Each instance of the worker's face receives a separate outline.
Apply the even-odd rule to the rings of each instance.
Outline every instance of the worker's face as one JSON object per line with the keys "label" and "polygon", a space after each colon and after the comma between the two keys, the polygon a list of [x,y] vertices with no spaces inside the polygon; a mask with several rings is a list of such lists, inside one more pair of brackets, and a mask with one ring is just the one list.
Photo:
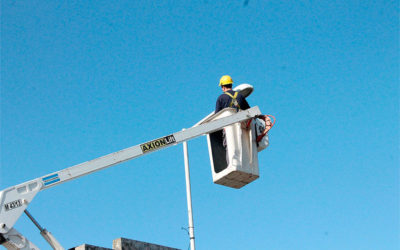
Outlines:
{"label": "worker's face", "polygon": [[223,92],[224,92],[228,89],[224,86],[221,87]]}

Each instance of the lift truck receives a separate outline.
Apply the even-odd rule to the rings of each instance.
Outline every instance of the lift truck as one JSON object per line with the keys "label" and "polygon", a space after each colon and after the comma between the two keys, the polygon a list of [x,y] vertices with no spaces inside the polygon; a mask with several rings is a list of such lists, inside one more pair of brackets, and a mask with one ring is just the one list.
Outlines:
{"label": "lift truck", "polygon": [[[27,210],[27,206],[31,203],[33,199],[39,192],[63,183],[126,161],[193,139],[202,135],[209,135],[231,126],[235,126],[232,130],[238,132],[238,126],[246,121],[250,121],[254,118],[261,115],[260,109],[256,106],[247,110],[236,112],[231,108],[227,108],[215,114],[208,116],[193,127],[115,152],[38,178],[5,189],[0,192],[0,243],[8,249],[14,249],[35,250],[40,248],[36,246],[14,228],[15,223],[24,212],[28,216],[39,229],[41,234],[53,248],[59,250],[64,249],[48,230],[42,228]],[[214,178],[214,182],[233,187],[238,188],[252,181],[258,177],[258,161],[257,164],[256,174],[252,168],[246,176],[246,166],[240,166],[241,159],[234,159],[230,164],[226,163],[223,171],[220,166],[214,171],[216,176],[224,171],[226,179],[221,181],[221,176],[217,176],[217,182]],[[250,140],[244,143],[248,146],[255,143],[254,128],[247,128],[253,135],[246,135],[244,139]],[[210,142],[216,138],[209,140],[211,166],[216,165],[222,165],[213,159],[213,147]],[[235,148],[237,145],[237,139],[235,134],[227,135],[228,143],[233,143]],[[243,165],[254,164],[254,158],[250,157]],[[250,150],[250,156],[254,154],[254,149]],[[218,150],[218,146],[214,146],[215,150]],[[231,158],[237,158],[234,154]],[[235,152],[228,147],[229,151]]]}

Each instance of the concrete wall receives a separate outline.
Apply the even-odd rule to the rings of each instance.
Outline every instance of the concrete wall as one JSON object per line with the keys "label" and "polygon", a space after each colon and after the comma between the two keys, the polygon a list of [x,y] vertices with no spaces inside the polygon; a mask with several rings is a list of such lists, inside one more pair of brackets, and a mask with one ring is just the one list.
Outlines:
{"label": "concrete wall", "polygon": [[112,249],[95,246],[92,245],[84,244],[74,248],[69,249],[71,250],[180,250],[180,249],[168,247],[160,245],[145,242],[139,241],[123,238],[118,238],[113,241],[113,247]]}
{"label": "concrete wall", "polygon": [[69,249],[70,250],[112,250],[114,249],[100,247],[87,244],[82,244],[84,245],[81,245],[77,247]]}
{"label": "concrete wall", "polygon": [[128,239],[124,238],[118,238],[113,241],[113,249],[118,250],[179,250],[179,249],[158,245],[150,243],[133,240]]}

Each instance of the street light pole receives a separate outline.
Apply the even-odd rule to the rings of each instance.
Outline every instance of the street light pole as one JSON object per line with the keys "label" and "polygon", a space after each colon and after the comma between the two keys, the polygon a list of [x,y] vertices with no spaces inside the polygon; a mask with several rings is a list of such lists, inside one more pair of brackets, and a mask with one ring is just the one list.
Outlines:
{"label": "street light pole", "polygon": [[190,241],[190,248],[191,250],[195,250],[195,245],[194,228],[193,219],[192,208],[191,193],[190,176],[189,167],[188,150],[187,143],[185,140],[183,143],[184,159],[185,167],[186,187],[187,198],[188,214],[189,231]]}

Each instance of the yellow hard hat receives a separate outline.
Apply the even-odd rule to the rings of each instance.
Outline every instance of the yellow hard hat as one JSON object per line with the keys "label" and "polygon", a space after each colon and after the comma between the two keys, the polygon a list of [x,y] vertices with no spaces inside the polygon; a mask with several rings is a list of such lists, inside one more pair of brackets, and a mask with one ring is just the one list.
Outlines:
{"label": "yellow hard hat", "polygon": [[220,79],[219,86],[221,86],[231,84],[233,83],[233,81],[231,77],[232,76],[226,75],[222,76]]}

